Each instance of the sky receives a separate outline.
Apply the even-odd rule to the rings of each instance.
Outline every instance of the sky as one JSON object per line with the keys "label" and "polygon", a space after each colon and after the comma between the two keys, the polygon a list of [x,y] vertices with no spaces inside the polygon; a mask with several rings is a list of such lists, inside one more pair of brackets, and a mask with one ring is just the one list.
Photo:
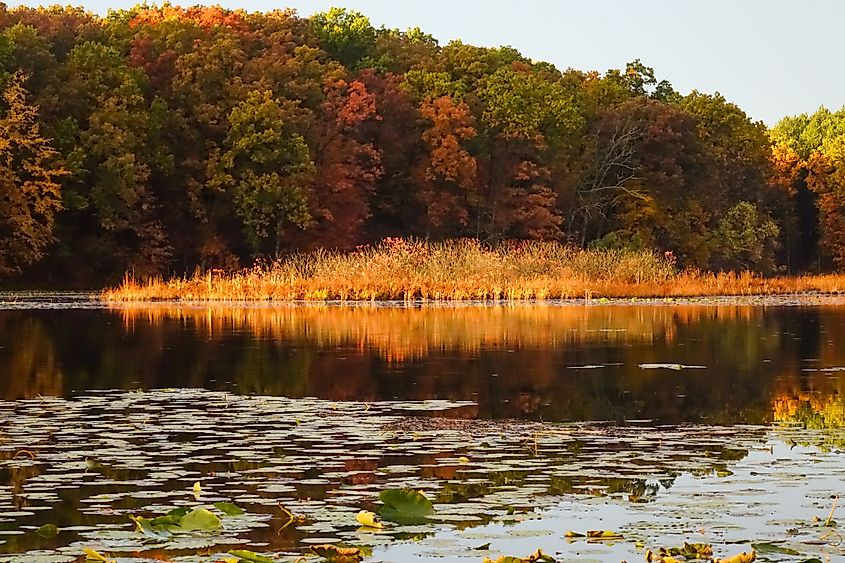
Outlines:
{"label": "sky", "polygon": [[[560,69],[603,70],[622,67],[634,58],[655,69],[657,79],[666,79],[684,94],[694,89],[709,93],[718,92],[745,110],[750,117],[773,126],[782,116],[814,112],[821,105],[837,110],[845,104],[845,66],[842,58],[845,48],[842,24],[845,19],[845,0],[493,0],[283,0],[279,3],[266,0],[221,0],[221,6],[252,11],[291,7],[304,17],[335,6],[363,12],[375,27],[404,28],[419,27],[436,38],[444,45],[453,39],[480,46],[510,45],[531,59],[551,62]],[[103,15],[111,8],[124,8],[135,4],[137,0],[64,0]],[[8,5],[36,5],[40,2],[5,0]],[[187,5],[201,3],[196,0],[171,0],[173,4]]]}

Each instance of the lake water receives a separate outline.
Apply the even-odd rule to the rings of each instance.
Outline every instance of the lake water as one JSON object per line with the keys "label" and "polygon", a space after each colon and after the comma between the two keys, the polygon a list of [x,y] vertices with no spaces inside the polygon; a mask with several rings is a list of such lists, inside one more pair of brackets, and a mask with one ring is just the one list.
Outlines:
{"label": "lake water", "polygon": [[[82,295],[0,295],[0,561],[75,561],[87,546],[124,561],[214,561],[231,549],[248,549],[292,562],[316,542],[358,546],[376,561],[479,560],[504,554],[524,557],[539,547],[556,558],[601,561],[644,560],[643,550],[706,541],[722,557],[757,546],[759,560],[845,557],[831,497],[845,489],[845,396],[845,305],[834,299],[713,300],[699,303],[561,303],[505,305],[135,305],[111,307]],[[177,506],[211,506],[221,500],[239,505],[245,514],[222,517],[222,530],[153,537],[137,531],[129,516],[158,516]],[[378,491],[406,487],[421,490],[435,503],[435,516],[423,524],[360,530],[354,515],[361,509],[378,510]],[[565,531],[614,530],[622,539],[594,542],[564,537]]]}

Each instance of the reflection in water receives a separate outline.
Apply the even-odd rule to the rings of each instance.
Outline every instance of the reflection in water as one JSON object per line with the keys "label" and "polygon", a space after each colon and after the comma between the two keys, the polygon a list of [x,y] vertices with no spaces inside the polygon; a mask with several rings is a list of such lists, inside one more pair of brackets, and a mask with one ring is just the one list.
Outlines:
{"label": "reflection in water", "polygon": [[[182,307],[169,305],[135,306],[110,310],[0,311],[0,398],[13,399],[43,395],[69,395],[86,389],[198,387],[241,393],[340,400],[431,399],[472,400],[479,406],[464,409],[458,416],[493,418],[524,417],[540,420],[616,420],[646,418],[668,423],[705,421],[718,423],[783,421],[784,399],[808,397],[822,405],[839,394],[845,372],[834,369],[845,365],[845,309],[836,306],[768,307],[745,305],[687,305],[669,306],[536,304],[512,306],[401,307],[237,306]],[[640,364],[706,365],[697,370],[641,369]]]}
{"label": "reflection in water", "polygon": [[785,394],[777,396],[773,401],[773,418],[775,422],[798,423],[807,428],[818,429],[836,429],[845,428],[845,401],[838,391],[830,395],[812,395],[805,393],[796,396]]}

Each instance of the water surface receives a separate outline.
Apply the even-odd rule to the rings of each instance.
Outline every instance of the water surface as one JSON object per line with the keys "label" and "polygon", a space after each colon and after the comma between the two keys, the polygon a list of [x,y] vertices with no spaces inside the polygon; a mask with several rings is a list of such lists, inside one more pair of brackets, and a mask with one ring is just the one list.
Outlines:
{"label": "water surface", "polygon": [[[108,552],[122,561],[213,561],[230,549],[245,548],[293,561],[316,542],[357,546],[380,561],[473,561],[505,554],[524,557],[539,547],[560,558],[599,561],[642,560],[644,549],[704,540],[722,557],[758,545],[775,545],[761,560],[786,561],[800,557],[845,558],[835,527],[824,527],[834,495],[844,492],[845,405],[841,392],[845,370],[845,307],[835,302],[716,302],[680,304],[558,303],[482,306],[148,305],[110,307],[87,296],[18,296],[0,298],[0,561],[75,561],[85,546]],[[135,530],[129,516],[157,516],[177,506],[211,506],[217,501],[235,502],[246,514],[225,518],[219,532],[151,538]],[[389,526],[381,532],[359,529],[354,516],[361,509],[378,510],[378,491],[401,486],[421,490],[435,502],[436,516],[423,526]],[[566,541],[564,530],[613,529],[625,537],[615,542]],[[58,535],[38,533],[43,524],[57,525]]]}

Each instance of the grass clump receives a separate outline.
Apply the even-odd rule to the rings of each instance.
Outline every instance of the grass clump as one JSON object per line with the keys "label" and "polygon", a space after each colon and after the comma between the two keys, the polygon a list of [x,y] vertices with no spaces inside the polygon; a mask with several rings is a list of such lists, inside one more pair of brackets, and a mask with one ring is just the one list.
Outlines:
{"label": "grass clump", "polygon": [[704,273],[696,271],[678,271],[672,256],[649,251],[593,249],[583,250],[553,242],[513,242],[491,249],[474,240],[458,240],[435,243],[394,238],[347,253],[322,250],[292,255],[269,263],[259,262],[252,268],[232,273],[218,271],[198,272],[189,277],[141,281],[127,277],[120,286],[104,291],[103,296],[107,301],[184,300],[188,301],[329,300],[351,301],[374,300],[510,300],[586,298],[665,297],[687,297],[713,295],[754,295],[805,292],[839,293],[845,290],[845,276],[826,276],[766,278],[750,273]]}

